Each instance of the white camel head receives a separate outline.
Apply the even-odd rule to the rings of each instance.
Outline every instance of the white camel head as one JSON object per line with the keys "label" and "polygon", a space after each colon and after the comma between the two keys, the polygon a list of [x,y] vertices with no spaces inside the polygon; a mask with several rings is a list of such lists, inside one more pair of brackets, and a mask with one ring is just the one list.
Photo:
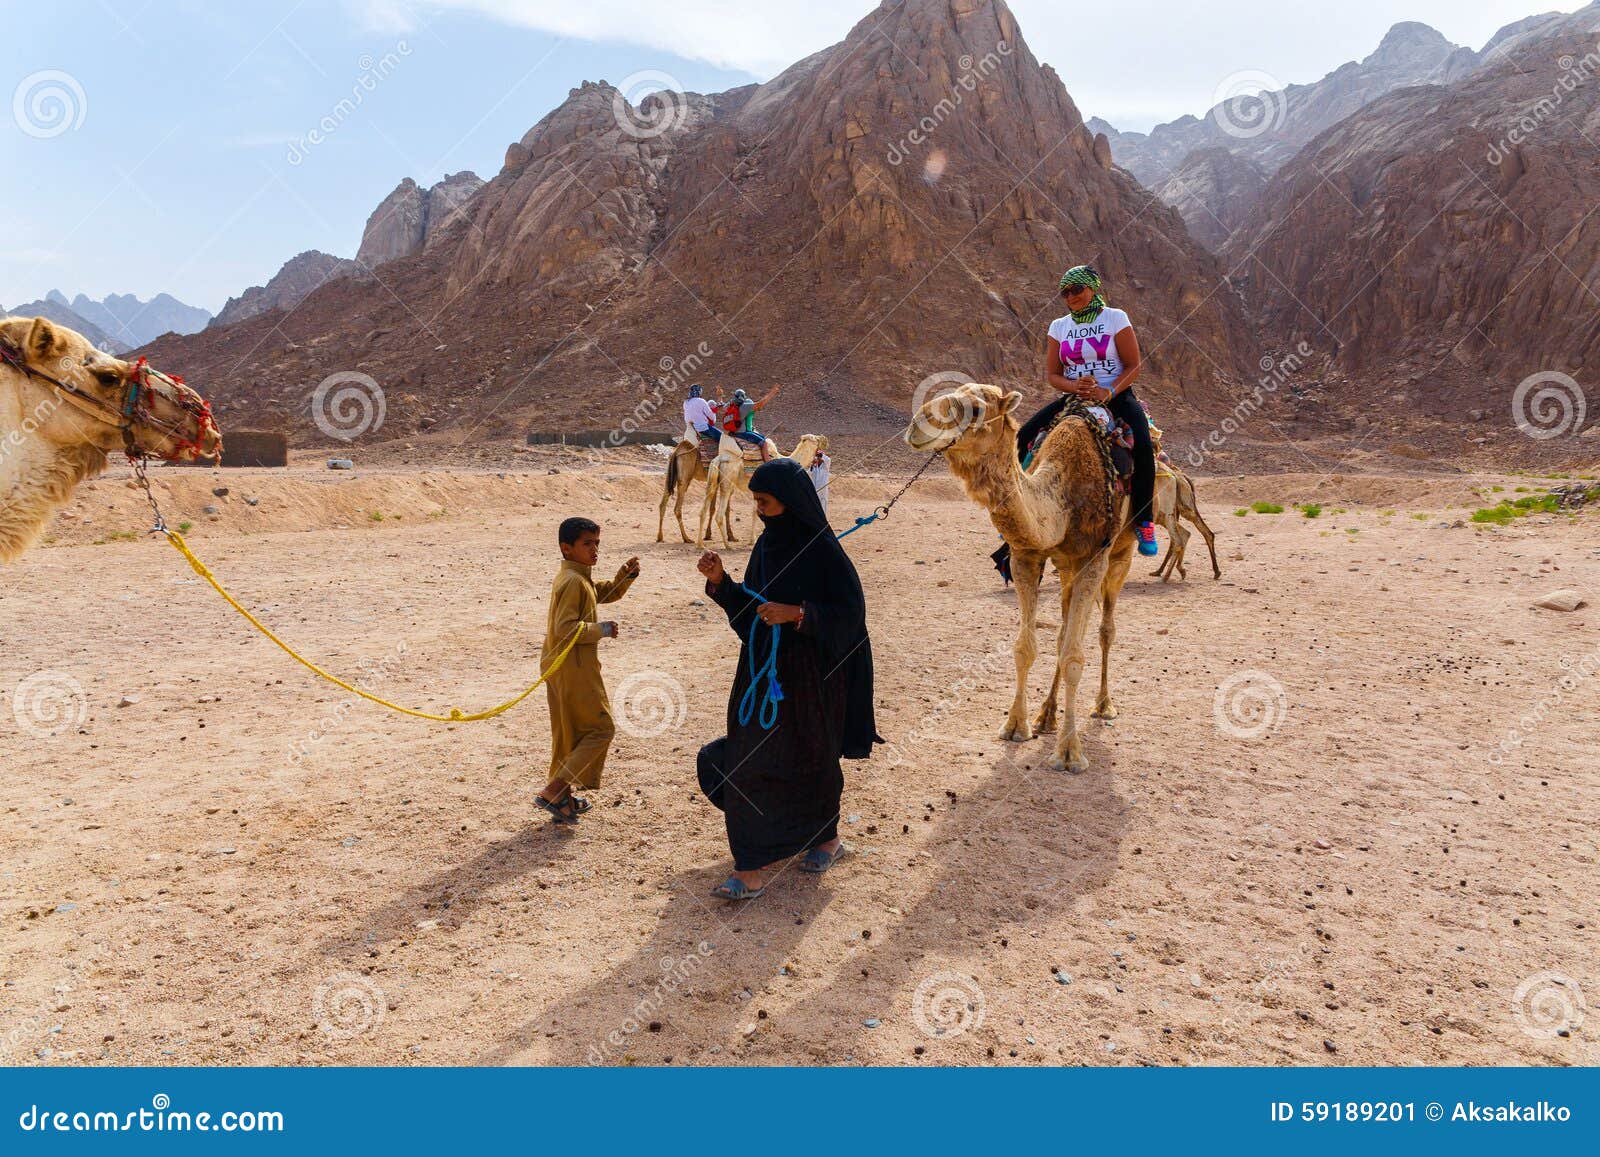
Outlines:
{"label": "white camel head", "polygon": [[985,444],[1014,436],[1016,424],[1009,416],[1023,398],[1019,391],[1005,392],[1000,387],[987,384],[969,383],[928,400],[917,410],[903,436],[904,441],[914,450],[924,453],[947,450],[964,441]]}

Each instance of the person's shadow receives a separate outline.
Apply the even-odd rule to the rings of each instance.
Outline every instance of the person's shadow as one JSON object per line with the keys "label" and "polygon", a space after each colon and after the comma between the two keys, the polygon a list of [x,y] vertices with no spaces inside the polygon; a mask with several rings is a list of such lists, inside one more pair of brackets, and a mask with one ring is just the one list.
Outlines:
{"label": "person's shadow", "polygon": [[365,917],[358,926],[324,939],[318,947],[324,955],[345,958],[384,942],[410,938],[417,934],[419,919],[436,921],[441,928],[454,929],[466,921],[480,904],[485,893],[493,894],[497,885],[520,878],[550,859],[565,837],[554,824],[532,822],[509,837],[484,846],[476,856],[412,886]]}
{"label": "person's shadow", "polygon": [[[574,1065],[765,1062],[848,1063],[872,1019],[910,1019],[909,991],[940,970],[937,961],[968,961],[1053,920],[1110,879],[1127,823],[1127,804],[1115,793],[1109,752],[1092,723],[1085,738],[1092,767],[1078,776],[1044,768],[1054,736],[1005,749],[978,787],[951,801],[942,789],[929,788],[913,798],[936,802],[926,822],[910,817],[906,804],[890,804],[840,830],[854,850],[828,874],[817,878],[787,867],[759,900],[735,907],[704,895],[717,870],[707,865],[679,872],[672,880],[672,897],[648,942],[614,970],[552,1005],[471,1061],[483,1065],[525,1063]],[[900,898],[903,915],[884,918],[885,897],[893,904],[901,866],[922,864],[931,855],[936,879],[919,894]],[[829,960],[820,973],[806,958],[810,937],[850,939],[844,960]],[[846,809],[870,810],[847,786]],[[784,986],[805,985],[797,1002],[782,997]]]}

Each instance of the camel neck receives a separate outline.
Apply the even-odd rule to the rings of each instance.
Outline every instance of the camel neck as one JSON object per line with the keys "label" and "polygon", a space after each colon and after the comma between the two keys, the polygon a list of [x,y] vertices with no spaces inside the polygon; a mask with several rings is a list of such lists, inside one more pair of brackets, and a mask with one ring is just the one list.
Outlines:
{"label": "camel neck", "polygon": [[[972,452],[963,452],[959,443],[947,455],[952,467],[962,480],[972,498],[987,508],[997,529],[1013,547],[1048,549],[1058,544],[1065,533],[1065,523],[1057,503],[1049,501],[1034,477],[1023,471],[1015,449],[1016,426],[1008,420],[1002,428],[1002,446],[974,447]],[[1045,518],[1046,511],[1054,518]]]}
{"label": "camel neck", "polygon": [[67,504],[76,485],[105,467],[105,453],[91,445],[56,445],[44,439],[39,429],[63,403],[48,395],[29,410],[15,390],[0,386],[0,562],[14,558],[30,545],[55,513]]}

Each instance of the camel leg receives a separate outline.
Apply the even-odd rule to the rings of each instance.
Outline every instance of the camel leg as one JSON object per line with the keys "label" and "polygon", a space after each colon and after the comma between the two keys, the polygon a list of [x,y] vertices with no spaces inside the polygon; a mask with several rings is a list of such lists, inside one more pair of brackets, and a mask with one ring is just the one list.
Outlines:
{"label": "camel leg", "polygon": [[1057,730],[1058,702],[1058,692],[1061,680],[1062,671],[1059,659],[1062,646],[1064,628],[1064,624],[1058,628],[1056,648],[1057,660],[1048,694],[1033,722],[1033,729],[1036,736],[1052,733]]}
{"label": "camel leg", "polygon": [[683,519],[683,509],[686,499],[695,479],[698,463],[698,458],[692,460],[687,471],[681,472],[676,495],[675,514],[678,524],[682,541],[686,543],[693,541],[689,535]]}
{"label": "camel leg", "polygon": [[[731,511],[733,499],[739,488],[735,482],[730,480],[725,482],[722,488],[724,495],[721,505],[721,515],[724,544],[730,545],[737,540],[732,530]],[[742,470],[742,462],[738,468]]]}
{"label": "camel leg", "polygon": [[1063,678],[1061,730],[1050,766],[1057,770],[1082,771],[1088,767],[1076,721],[1076,696],[1084,665],[1084,642],[1094,598],[1103,584],[1107,568],[1105,553],[1100,552],[1068,584],[1063,574],[1062,607],[1062,628],[1059,638],[1058,656]]}
{"label": "camel leg", "polygon": [[706,491],[703,499],[698,522],[696,545],[703,550],[711,533],[714,529],[718,472],[717,466],[714,462],[708,470],[706,481]]}
{"label": "camel leg", "polygon": [[1013,648],[1016,677],[1014,699],[1000,734],[1001,740],[1022,742],[1033,737],[1027,721],[1027,680],[1037,653],[1037,599],[1045,561],[1043,557],[1013,552],[1012,559],[1013,580],[1018,594],[1021,626]]}
{"label": "camel leg", "polygon": [[1183,513],[1200,531],[1206,543],[1213,565],[1214,579],[1220,579],[1221,572],[1215,548],[1214,535],[1199,513],[1197,506],[1191,503]]}
{"label": "camel leg", "polygon": [[1186,581],[1186,571],[1184,560],[1189,534],[1174,517],[1168,527],[1171,540],[1167,558],[1163,564],[1165,571],[1163,582],[1170,581],[1175,570],[1180,578]]}
{"label": "camel leg", "polygon": [[1115,615],[1116,603],[1132,561],[1133,552],[1129,543],[1121,549],[1114,547],[1108,565],[1101,592],[1102,612],[1100,631],[1101,670],[1099,691],[1092,717],[1110,720],[1116,718],[1119,712],[1112,701],[1109,689],[1109,656],[1116,636]]}

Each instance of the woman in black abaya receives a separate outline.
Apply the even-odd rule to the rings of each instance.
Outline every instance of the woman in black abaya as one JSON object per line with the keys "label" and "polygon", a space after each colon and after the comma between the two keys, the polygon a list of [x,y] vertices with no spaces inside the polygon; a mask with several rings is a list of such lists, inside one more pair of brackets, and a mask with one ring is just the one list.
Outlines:
{"label": "woman in black abaya", "polygon": [[[719,555],[708,551],[698,562],[708,593],[724,610],[743,642],[727,715],[728,735],[700,749],[697,768],[702,791],[724,814],[735,871],[713,894],[728,900],[754,899],[783,862],[799,854],[803,871],[826,872],[844,851],[837,830],[843,779],[840,759],[866,759],[876,741],[871,650],[866,625],[864,596],[855,569],[831,529],[809,476],[799,464],[783,458],[758,467],[749,484],[765,529],[754,546],[743,584],[727,575]],[[780,699],[772,703],[767,672],[774,645]]]}

